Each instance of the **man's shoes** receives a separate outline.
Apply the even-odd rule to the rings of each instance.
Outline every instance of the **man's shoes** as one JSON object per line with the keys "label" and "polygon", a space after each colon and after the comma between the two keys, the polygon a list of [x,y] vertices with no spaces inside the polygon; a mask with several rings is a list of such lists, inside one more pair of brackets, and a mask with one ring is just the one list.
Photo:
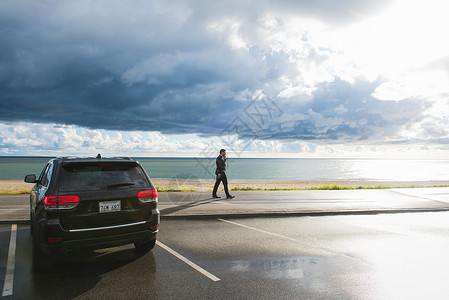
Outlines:
{"label": "man's shoes", "polygon": [[216,195],[212,195],[213,198],[221,198],[221,197]]}
{"label": "man's shoes", "polygon": [[229,195],[228,194],[227,199],[231,199],[235,198],[235,196]]}

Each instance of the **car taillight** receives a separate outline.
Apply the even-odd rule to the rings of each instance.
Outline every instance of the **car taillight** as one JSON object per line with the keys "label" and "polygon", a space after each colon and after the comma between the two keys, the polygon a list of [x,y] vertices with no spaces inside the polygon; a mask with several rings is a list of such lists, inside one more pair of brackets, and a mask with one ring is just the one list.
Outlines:
{"label": "car taillight", "polygon": [[69,209],[73,208],[79,204],[80,200],[78,196],[46,196],[48,197],[44,197],[43,202],[48,208],[63,209]]}
{"label": "car taillight", "polygon": [[60,237],[48,237],[47,240],[49,243],[57,243],[61,241],[63,239]]}
{"label": "car taillight", "polygon": [[46,196],[48,197],[44,197],[43,202],[46,206],[52,206],[56,207],[57,205],[57,198],[59,197],[55,196]]}
{"label": "car taillight", "polygon": [[138,193],[138,198],[140,202],[145,203],[151,203],[149,202],[157,203],[158,201],[158,193],[156,189],[153,190],[141,191]]}

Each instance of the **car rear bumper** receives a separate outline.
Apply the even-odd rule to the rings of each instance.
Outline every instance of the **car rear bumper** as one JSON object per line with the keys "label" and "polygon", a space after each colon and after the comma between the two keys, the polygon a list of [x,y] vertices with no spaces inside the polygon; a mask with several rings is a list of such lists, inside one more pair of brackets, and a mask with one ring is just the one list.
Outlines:
{"label": "car rear bumper", "polygon": [[134,243],[143,243],[155,239],[158,232],[158,226],[160,222],[160,215],[158,209],[153,209],[152,218],[146,221],[139,221],[130,223],[91,228],[63,229],[58,219],[41,220],[38,225],[39,229],[36,237],[39,248],[45,253],[50,254],[54,254],[87,249],[98,249],[111,247]]}
{"label": "car rear bumper", "polygon": [[41,244],[39,245],[43,252],[47,254],[56,254],[67,253],[73,251],[98,249],[111,247],[134,243],[140,243],[151,240],[156,239],[157,231],[149,230],[145,230],[143,231],[134,232],[123,234],[109,235],[105,236],[101,236],[94,238],[89,238],[73,240],[67,240],[60,242],[56,244]]}

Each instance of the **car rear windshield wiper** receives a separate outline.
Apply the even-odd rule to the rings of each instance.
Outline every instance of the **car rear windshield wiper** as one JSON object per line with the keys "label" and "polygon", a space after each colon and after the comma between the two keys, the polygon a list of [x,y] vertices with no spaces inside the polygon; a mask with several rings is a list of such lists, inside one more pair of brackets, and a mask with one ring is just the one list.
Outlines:
{"label": "car rear windshield wiper", "polygon": [[108,185],[108,188],[114,188],[118,187],[127,186],[134,185],[134,183],[130,182],[123,182],[125,183],[120,183]]}

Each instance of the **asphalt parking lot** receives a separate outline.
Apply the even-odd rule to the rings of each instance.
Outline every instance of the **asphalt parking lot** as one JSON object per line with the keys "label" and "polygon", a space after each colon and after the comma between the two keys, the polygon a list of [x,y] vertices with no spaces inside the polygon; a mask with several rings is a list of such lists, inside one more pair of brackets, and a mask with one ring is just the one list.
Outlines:
{"label": "asphalt parking lot", "polygon": [[[55,260],[46,271],[34,272],[31,268],[31,238],[28,225],[17,225],[15,260],[12,294],[2,297],[6,299],[90,299],[95,298],[130,299],[196,299],[200,298],[211,299],[296,299],[300,298],[315,299],[331,298],[348,299],[407,299],[416,298],[447,299],[449,292],[446,287],[449,264],[446,253],[449,245],[449,212],[393,214],[272,218],[217,219],[197,220],[163,220],[157,246],[154,250],[143,255],[136,252],[132,245],[85,252]],[[7,272],[8,249],[13,225],[1,224],[0,229],[0,280],[5,284]]]}
{"label": "asphalt parking lot", "polygon": [[332,191],[246,192],[236,193],[236,199],[211,199],[207,193],[161,193],[159,202],[162,218],[158,241],[154,250],[144,255],[137,253],[132,245],[79,253],[54,260],[45,271],[36,272],[31,269],[31,240],[28,217],[29,213],[26,195],[0,196],[0,279],[3,284],[2,297],[6,299],[56,299],[129,298],[196,299],[200,298],[229,299],[301,298],[314,299],[330,298],[353,299],[399,299],[422,298],[445,299],[449,297],[444,280],[448,276],[449,264],[446,253],[449,248],[449,188],[420,189]]}

